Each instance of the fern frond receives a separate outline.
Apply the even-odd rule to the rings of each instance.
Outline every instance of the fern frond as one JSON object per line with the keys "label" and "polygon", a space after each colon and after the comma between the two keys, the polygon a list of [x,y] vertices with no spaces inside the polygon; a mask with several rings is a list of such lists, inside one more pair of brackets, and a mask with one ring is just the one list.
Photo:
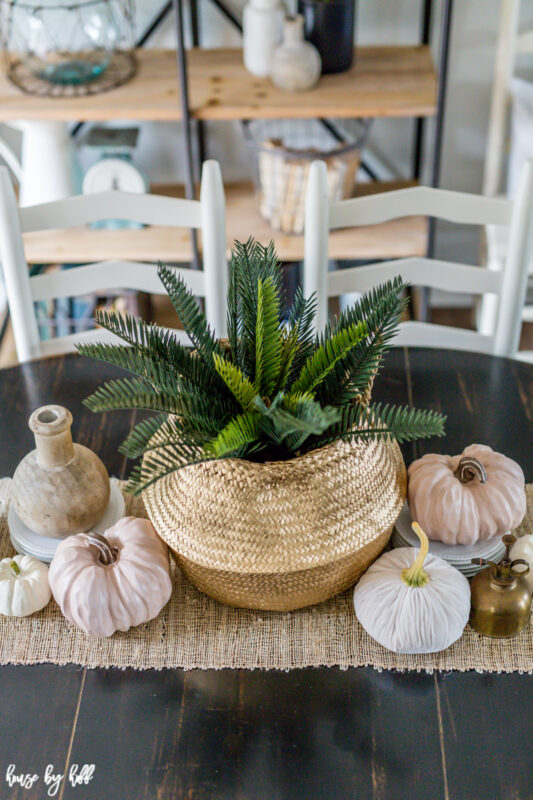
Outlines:
{"label": "fern frond", "polygon": [[229,401],[224,397],[214,395],[206,398],[203,394],[193,391],[180,395],[179,410],[179,415],[181,427],[187,436],[202,444],[218,434],[225,426],[232,417],[240,411],[239,407],[233,398]]}
{"label": "fern frond", "polygon": [[213,460],[194,442],[183,439],[177,442],[166,445],[150,453],[137,465],[133,469],[125,490],[137,495],[162,478],[184,467]]}
{"label": "fern frond", "polygon": [[[183,347],[177,340],[172,331],[146,323],[129,315],[121,315],[114,312],[101,311],[96,313],[95,323],[124,340],[130,347],[103,343],[85,344],[77,345],[78,352],[83,355],[119,366],[145,378],[143,371],[154,373],[154,364],[161,369],[167,369],[188,380],[195,385],[203,387],[211,393],[214,387],[212,375],[206,371],[200,358],[188,348]],[[216,386],[220,385],[217,377]]]}
{"label": "fern frond", "polygon": [[216,354],[214,356],[214,362],[217,372],[240,405],[244,411],[250,410],[256,395],[256,389],[249,380],[245,377],[240,369],[236,365]]}
{"label": "fern frond", "polygon": [[247,446],[253,444],[259,439],[261,430],[261,416],[256,412],[249,412],[233,418],[224,429],[220,432],[218,436],[206,444],[204,449],[206,454],[218,457],[223,457],[241,450]]}
{"label": "fern frond", "polygon": [[258,395],[270,397],[273,392],[280,375],[282,340],[281,336],[279,298],[273,281],[270,276],[264,282],[259,278],[255,339],[256,355],[254,382]]}
{"label": "fern frond", "polygon": [[276,443],[280,444],[285,441],[289,451],[297,451],[308,437],[319,435],[329,428],[340,419],[341,411],[330,406],[323,407],[310,396],[301,396],[290,410],[278,407],[269,409],[266,415],[272,426],[272,437]]}
{"label": "fern frond", "polygon": [[233,360],[236,365],[242,370],[243,366],[241,357],[240,346],[240,304],[237,281],[235,273],[234,256],[232,252],[229,269],[229,280],[227,300],[227,323],[228,339]]}
{"label": "fern frond", "polygon": [[383,405],[379,403],[369,407],[372,421],[371,428],[385,427],[389,432],[390,436],[401,442],[434,437],[443,437],[446,415],[430,410],[422,410],[406,406]]}
{"label": "fern frond", "polygon": [[78,352],[82,355],[104,361],[117,366],[130,372],[147,381],[162,392],[176,396],[182,391],[190,389],[191,383],[187,380],[183,380],[181,376],[173,370],[169,370],[168,366],[163,362],[154,360],[141,350],[128,346],[94,343],[96,344],[79,345]]}
{"label": "fern frond", "polygon": [[335,367],[367,334],[366,323],[360,322],[349,327],[341,329],[323,342],[304,365],[300,375],[293,385],[293,390],[297,392],[313,392],[318,388]]}
{"label": "fern frond", "polygon": [[421,438],[440,437],[444,435],[444,426],[447,416],[431,410],[421,410],[405,406],[398,406],[387,404],[373,404],[367,407],[357,403],[347,407],[343,410],[341,420],[316,441],[315,446],[323,446],[341,438],[346,440],[355,438],[370,439],[395,439],[399,442],[410,441]]}
{"label": "fern frond", "polygon": [[131,409],[156,411],[174,414],[179,413],[179,400],[175,397],[160,393],[155,390],[145,381],[137,378],[133,379],[124,378],[106,382],[91,395],[82,402],[93,412]]}
{"label": "fern frond", "polygon": [[230,265],[231,279],[234,283],[234,291],[237,298],[238,330],[231,336],[237,339],[237,363],[247,377],[253,382],[255,375],[256,345],[256,329],[258,298],[258,283],[271,279],[276,295],[281,298],[282,291],[282,275],[279,262],[272,242],[266,247],[251,238],[245,243],[235,242]]}
{"label": "fern frond", "polygon": [[146,452],[155,440],[161,441],[162,435],[157,435],[161,430],[163,426],[168,419],[167,415],[162,414],[142,421],[135,426],[130,432],[127,437],[118,448],[119,452],[133,459],[138,457]]}
{"label": "fern frond", "polygon": [[221,353],[221,347],[210,329],[204,314],[200,310],[196,299],[179,274],[173,268],[158,264],[158,275],[166,289],[177,314],[192,342],[209,371],[213,371],[213,353]]}
{"label": "fern frond", "polygon": [[296,336],[296,349],[286,385],[290,387],[293,382],[300,374],[304,365],[315,350],[315,339],[313,325],[316,312],[316,295],[314,294],[309,298],[305,298],[302,289],[298,286],[289,316],[288,325],[289,332]]}
{"label": "fern frond", "polygon": [[384,355],[397,331],[398,325],[405,307],[406,299],[400,295],[405,286],[399,278],[373,290],[369,294],[365,295],[350,309],[344,312],[339,319],[328,325],[324,333],[319,339],[320,343],[327,341],[327,336],[333,335],[347,325],[363,323],[367,325],[368,332],[366,337],[338,363],[328,376],[316,394],[322,403],[332,403],[336,405],[343,405],[366,393],[379,370]]}

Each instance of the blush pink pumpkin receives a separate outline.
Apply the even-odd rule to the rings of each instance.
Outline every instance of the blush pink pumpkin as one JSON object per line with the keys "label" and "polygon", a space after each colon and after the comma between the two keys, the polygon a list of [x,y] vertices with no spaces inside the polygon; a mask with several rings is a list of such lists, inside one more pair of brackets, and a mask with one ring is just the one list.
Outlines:
{"label": "blush pink pumpkin", "polygon": [[83,533],[68,537],[58,547],[49,571],[49,580],[53,595],[66,618],[89,634],[100,636],[110,636],[117,630],[126,631],[131,627],[144,623],[156,617],[169,600],[172,588],[169,572],[168,550],[148,520],[128,516],[120,520],[102,536],[92,533]]}
{"label": "blush pink pumpkin", "polygon": [[412,463],[408,470],[408,501],[412,518],[417,520],[430,538],[452,545],[459,544],[468,545],[480,540],[486,540],[511,530],[520,524],[526,511],[525,481],[523,471],[517,463],[487,446],[474,444],[466,448],[461,455],[455,456],[428,454]]}

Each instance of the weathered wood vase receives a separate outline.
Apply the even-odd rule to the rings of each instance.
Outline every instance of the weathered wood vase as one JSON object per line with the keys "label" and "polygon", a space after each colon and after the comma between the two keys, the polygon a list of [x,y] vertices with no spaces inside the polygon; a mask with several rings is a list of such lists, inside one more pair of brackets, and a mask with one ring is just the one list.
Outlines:
{"label": "weathered wood vase", "polygon": [[21,461],[14,474],[12,487],[14,507],[19,518],[34,532],[51,537],[62,538],[74,533],[87,531],[102,517],[109,501],[110,485],[108,473],[100,458],[87,447],[73,442],[71,433],[72,415],[67,409],[58,405],[48,405],[35,410],[29,418],[29,426],[35,437],[36,449],[32,451]]}

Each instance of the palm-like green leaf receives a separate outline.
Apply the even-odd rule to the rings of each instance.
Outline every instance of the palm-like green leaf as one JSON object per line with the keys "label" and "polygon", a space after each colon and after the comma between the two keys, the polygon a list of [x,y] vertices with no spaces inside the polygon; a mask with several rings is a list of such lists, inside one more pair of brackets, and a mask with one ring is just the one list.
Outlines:
{"label": "palm-like green leaf", "polygon": [[227,425],[218,435],[218,436],[205,445],[205,452],[216,457],[223,457],[241,451],[249,445],[253,444],[259,439],[261,431],[261,416],[256,412],[249,412],[235,417]]}
{"label": "palm-like green leaf", "polygon": [[421,410],[406,406],[395,406],[379,404],[364,406],[357,403],[345,408],[339,421],[320,438],[317,444],[321,446],[337,440],[358,438],[367,439],[395,439],[400,442],[423,438],[439,437],[443,435],[446,417],[440,413],[429,410]]}
{"label": "palm-like green leaf", "polygon": [[179,413],[179,399],[156,391],[145,381],[141,379],[131,379],[125,378],[106,382],[83,402],[91,411],[128,410],[149,410],[175,414]]}
{"label": "palm-like green leaf", "polygon": [[259,281],[265,282],[270,280],[273,284],[275,293],[281,298],[282,286],[280,265],[272,242],[266,247],[250,238],[246,243],[236,242],[231,263],[232,279],[237,300],[230,313],[230,317],[237,313],[237,324],[230,327],[230,342],[236,340],[238,357],[237,363],[250,380],[254,381],[255,375],[256,347],[256,334],[258,303],[258,291]]}
{"label": "palm-like green leaf", "polygon": [[137,458],[145,453],[156,440],[160,442],[163,437],[161,430],[165,423],[170,418],[165,414],[161,414],[144,420],[136,425],[119,447],[119,451],[129,458]]}
{"label": "palm-like green leaf", "polygon": [[351,350],[357,346],[367,334],[367,327],[365,322],[360,322],[347,328],[342,328],[322,343],[314,353],[307,359],[297,380],[293,385],[294,392],[311,392],[316,391],[335,367]]}
{"label": "palm-like green leaf", "polygon": [[133,468],[127,488],[128,491],[138,494],[162,478],[184,467],[213,460],[195,442],[182,439],[177,442],[165,445],[144,457],[141,463]]}
{"label": "palm-like green leaf", "polygon": [[252,383],[245,377],[239,367],[215,353],[214,358],[215,368],[222,379],[244,411],[248,411],[253,405],[254,399],[256,395],[256,390]]}
{"label": "palm-like green leaf", "polygon": [[99,343],[79,344],[76,349],[82,355],[116,365],[141,377],[152,379],[163,371],[168,374],[162,385],[169,386],[168,375],[175,384],[179,377],[186,379],[192,384],[210,393],[220,384],[217,375],[215,384],[211,374],[205,368],[202,359],[188,348],[183,347],[176,339],[173,332],[154,325],[148,324],[129,315],[120,315],[114,312],[99,311],[94,319],[98,325],[114,334],[126,342],[128,346]]}
{"label": "palm-like green leaf", "polygon": [[406,302],[402,295],[405,286],[399,278],[378,287],[362,297],[354,306],[343,313],[340,318],[327,326],[325,331],[319,339],[320,344],[324,344],[333,335],[348,326],[364,323],[367,327],[367,336],[343,358],[336,365],[317,392],[320,402],[333,404],[342,406],[368,390],[377,373],[383,357],[389,348],[392,339],[396,333]]}
{"label": "palm-like green leaf", "polygon": [[279,378],[282,354],[282,340],[280,328],[280,318],[279,297],[273,280],[270,276],[264,282],[259,278],[258,283],[258,294],[256,324],[256,335],[255,339],[256,351],[255,376],[254,381],[257,393],[263,396],[271,397]]}
{"label": "palm-like green leaf", "polygon": [[312,355],[315,349],[315,339],[313,325],[316,312],[316,298],[314,294],[309,298],[305,298],[302,289],[298,287],[289,316],[288,323],[289,331],[296,337],[296,350],[291,361],[288,379],[288,387],[299,376],[305,363]]}
{"label": "palm-like green leaf", "polygon": [[182,324],[209,371],[213,371],[213,353],[221,353],[221,348],[210,329],[205,316],[201,311],[194,295],[187,287],[180,275],[172,268],[159,264],[158,269],[158,275],[166,289],[176,312]]}
{"label": "palm-like green leaf", "polygon": [[271,422],[273,430],[272,437],[278,445],[285,441],[289,451],[297,451],[310,436],[318,436],[338,421],[341,415],[341,411],[330,406],[323,407],[310,396],[302,396],[293,406],[291,410],[280,407],[269,410],[266,416]]}

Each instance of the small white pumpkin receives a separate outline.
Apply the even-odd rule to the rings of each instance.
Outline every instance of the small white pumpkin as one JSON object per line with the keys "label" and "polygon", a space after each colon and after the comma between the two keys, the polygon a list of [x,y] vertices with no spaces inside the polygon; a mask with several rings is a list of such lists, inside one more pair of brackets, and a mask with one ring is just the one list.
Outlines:
{"label": "small white pumpkin", "polygon": [[48,576],[48,567],[34,557],[26,555],[17,555],[0,560],[0,613],[9,616],[23,617],[34,613],[45,607],[51,599],[51,591]]}
{"label": "small white pumpkin", "polygon": [[523,559],[528,563],[530,568],[528,573],[524,577],[528,583],[530,589],[533,593],[533,534],[529,534],[518,538],[510,552],[510,560]]}
{"label": "small white pumpkin", "polygon": [[155,618],[170,599],[172,587],[169,571],[168,549],[148,519],[127,517],[121,519],[103,535],[90,532],[67,537],[58,547],[50,567],[49,580],[54,597],[65,617],[87,633],[97,636],[110,636],[117,630],[124,631]]}
{"label": "small white pumpkin", "polygon": [[363,576],[354,591],[354,609],[361,625],[379,644],[396,653],[409,654],[436,652],[447,648],[460,637],[469,618],[470,606],[470,587],[466,577],[442,559],[428,553],[428,537],[416,522],[411,525],[422,543],[419,551],[415,548],[399,548],[384,554],[374,562]]}

